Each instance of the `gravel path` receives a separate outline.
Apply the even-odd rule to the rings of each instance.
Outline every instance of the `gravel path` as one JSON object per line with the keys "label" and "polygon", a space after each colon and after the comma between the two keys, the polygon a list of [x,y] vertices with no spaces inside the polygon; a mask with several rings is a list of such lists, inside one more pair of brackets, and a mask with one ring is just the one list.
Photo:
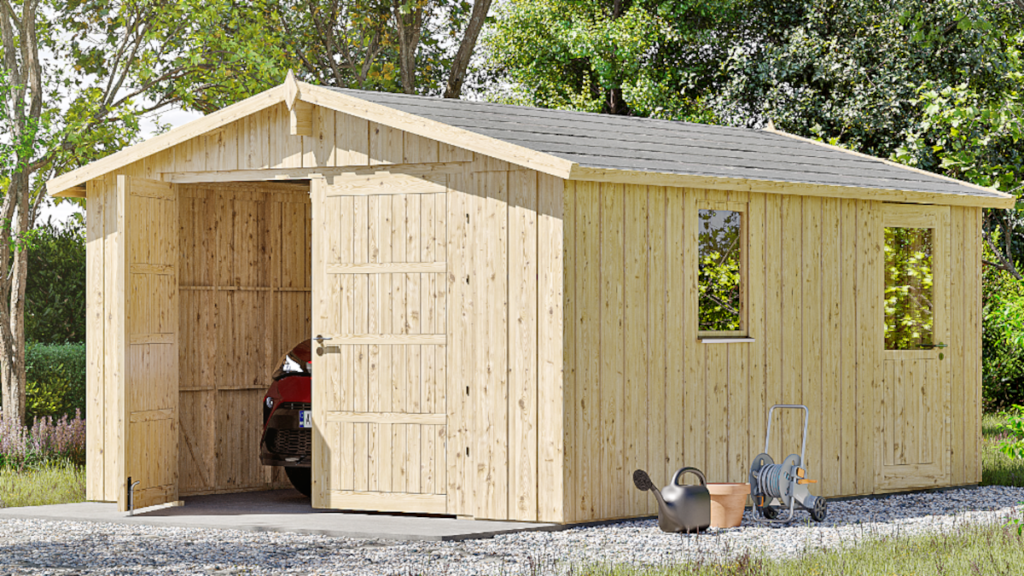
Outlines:
{"label": "gravel path", "polygon": [[875,536],[947,531],[966,523],[1005,522],[1007,516],[1024,514],[1024,488],[990,487],[830,503],[829,518],[822,524],[811,523],[804,512],[792,525],[767,527],[750,522],[749,512],[741,528],[713,531],[695,537],[660,533],[654,520],[633,521],[547,533],[537,532],[500,536],[490,540],[435,543],[396,543],[302,535],[33,520],[0,520],[0,575],[36,573],[59,574],[401,574],[444,574],[455,576],[478,574],[530,574],[535,566],[565,568],[572,564],[596,563],[663,564],[691,560],[715,560],[745,552],[777,558],[791,557],[809,549],[847,545]]}

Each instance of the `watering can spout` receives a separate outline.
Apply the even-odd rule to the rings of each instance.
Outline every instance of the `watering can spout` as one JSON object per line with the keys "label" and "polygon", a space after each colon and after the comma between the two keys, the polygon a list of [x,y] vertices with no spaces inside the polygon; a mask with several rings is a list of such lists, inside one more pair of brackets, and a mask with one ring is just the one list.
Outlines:
{"label": "watering can spout", "polygon": [[654,484],[647,473],[643,470],[638,470],[634,471],[633,478],[634,484],[639,490],[652,492],[658,504],[659,512],[659,518],[663,518],[671,513],[666,504],[661,492]]}

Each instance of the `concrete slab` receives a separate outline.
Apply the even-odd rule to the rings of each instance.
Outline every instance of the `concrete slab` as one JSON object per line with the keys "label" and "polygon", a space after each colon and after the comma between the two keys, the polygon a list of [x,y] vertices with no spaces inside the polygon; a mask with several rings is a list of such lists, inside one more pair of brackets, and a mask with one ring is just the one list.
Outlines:
{"label": "concrete slab", "polygon": [[396,540],[442,541],[489,538],[499,534],[524,531],[562,530],[562,525],[538,523],[488,521],[396,514],[349,512],[312,509],[309,500],[292,490],[272,491],[186,497],[184,506],[155,509],[130,516],[117,510],[117,504],[90,502],[56,505],[0,509],[0,519],[9,518],[101,522],[123,524],[315,534],[339,537]]}

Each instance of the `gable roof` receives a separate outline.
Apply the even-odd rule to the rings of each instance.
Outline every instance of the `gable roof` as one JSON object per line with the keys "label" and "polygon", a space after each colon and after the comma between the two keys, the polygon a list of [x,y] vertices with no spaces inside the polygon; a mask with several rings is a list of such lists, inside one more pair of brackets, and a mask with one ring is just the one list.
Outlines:
{"label": "gable roof", "polygon": [[645,118],[616,116],[324,87],[295,82],[291,76],[286,83],[47,182],[50,194],[59,194],[106,173],[278,103],[290,103],[297,99],[383,124],[566,179],[700,187],[896,201],[1011,208],[1016,201],[1011,195],[776,131],[715,126]]}
{"label": "gable roof", "polygon": [[569,161],[583,169],[578,175],[597,170],[609,170],[809,184],[970,196],[1003,201],[1010,196],[997,191],[773,130],[758,130],[644,118],[525,107],[497,104],[332,88],[331,90]]}

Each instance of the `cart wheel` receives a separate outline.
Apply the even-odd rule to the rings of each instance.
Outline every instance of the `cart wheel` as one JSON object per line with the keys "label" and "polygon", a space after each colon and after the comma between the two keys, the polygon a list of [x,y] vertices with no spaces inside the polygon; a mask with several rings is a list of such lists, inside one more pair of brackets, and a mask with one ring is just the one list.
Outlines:
{"label": "cart wheel", "polygon": [[822,497],[818,497],[815,502],[813,508],[810,512],[811,518],[818,523],[824,521],[827,515],[827,500]]}
{"label": "cart wheel", "polygon": [[766,505],[766,506],[759,507],[759,511],[764,518],[768,520],[775,520],[778,516],[778,512],[774,507]]}

